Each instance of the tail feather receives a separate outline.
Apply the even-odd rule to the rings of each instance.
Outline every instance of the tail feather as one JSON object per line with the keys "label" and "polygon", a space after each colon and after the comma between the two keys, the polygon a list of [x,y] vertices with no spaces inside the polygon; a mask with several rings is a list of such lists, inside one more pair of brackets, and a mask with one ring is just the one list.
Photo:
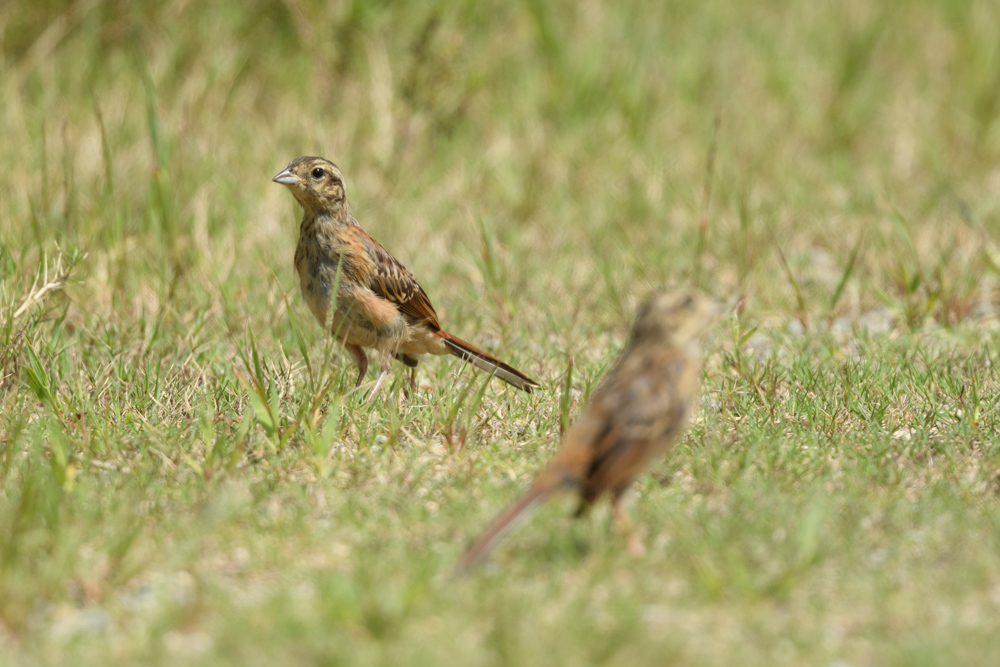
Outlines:
{"label": "tail feather", "polygon": [[530,393],[534,387],[539,387],[538,383],[508,364],[477,348],[469,343],[441,330],[438,334],[443,340],[452,354],[501,379],[520,390]]}
{"label": "tail feather", "polygon": [[519,521],[527,517],[532,509],[550,496],[558,487],[552,484],[540,484],[536,483],[522,498],[506,509],[476,541],[470,546],[461,559],[458,565],[458,572],[466,572],[485,558],[508,532],[516,526]]}

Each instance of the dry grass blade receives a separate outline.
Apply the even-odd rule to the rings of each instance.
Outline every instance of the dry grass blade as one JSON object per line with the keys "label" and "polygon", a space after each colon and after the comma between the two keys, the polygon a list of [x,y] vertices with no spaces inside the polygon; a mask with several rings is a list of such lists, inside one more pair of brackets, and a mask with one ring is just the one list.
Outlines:
{"label": "dry grass blade", "polygon": [[[64,267],[63,253],[59,253],[54,266],[50,267],[48,257],[44,256],[42,266],[36,275],[31,286],[11,316],[12,321],[16,320],[27,312],[34,305],[40,302],[50,293],[63,289],[74,271],[76,262]],[[84,259],[87,255],[83,255],[79,259]]]}

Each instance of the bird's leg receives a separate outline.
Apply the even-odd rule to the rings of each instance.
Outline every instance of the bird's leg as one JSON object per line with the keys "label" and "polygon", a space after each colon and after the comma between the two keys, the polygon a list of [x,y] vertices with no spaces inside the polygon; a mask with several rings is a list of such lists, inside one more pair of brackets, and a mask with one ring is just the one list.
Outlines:
{"label": "bird's leg", "polygon": [[615,494],[612,504],[615,521],[619,528],[625,535],[627,548],[629,553],[633,558],[638,559],[644,556],[645,551],[641,540],[634,530],[632,523],[625,506],[625,500],[626,496],[624,492],[620,492]]}
{"label": "bird's leg", "polygon": [[368,358],[362,348],[357,345],[345,343],[345,347],[352,356],[354,360],[355,364],[359,371],[358,377],[355,386],[356,389],[362,382],[366,374],[368,365]]}
{"label": "bird's leg", "polygon": [[411,368],[411,372],[409,376],[409,387],[404,386],[404,393],[406,398],[410,398],[412,393],[415,393],[416,389],[416,369],[419,364],[418,360],[401,352],[397,352],[394,357],[405,365]]}

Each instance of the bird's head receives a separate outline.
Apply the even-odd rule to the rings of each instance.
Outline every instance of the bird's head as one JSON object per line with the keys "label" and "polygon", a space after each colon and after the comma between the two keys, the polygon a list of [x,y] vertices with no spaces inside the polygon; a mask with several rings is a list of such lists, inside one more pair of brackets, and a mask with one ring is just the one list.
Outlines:
{"label": "bird's head", "polygon": [[681,347],[700,341],[702,336],[717,317],[731,308],[731,305],[708,296],[694,289],[681,288],[655,291],[639,309],[632,333],[632,339],[635,344],[651,342]]}
{"label": "bird's head", "polygon": [[335,164],[321,157],[303,156],[292,161],[285,169],[275,176],[272,180],[288,187],[297,201],[307,210],[334,210],[347,201],[342,173]]}

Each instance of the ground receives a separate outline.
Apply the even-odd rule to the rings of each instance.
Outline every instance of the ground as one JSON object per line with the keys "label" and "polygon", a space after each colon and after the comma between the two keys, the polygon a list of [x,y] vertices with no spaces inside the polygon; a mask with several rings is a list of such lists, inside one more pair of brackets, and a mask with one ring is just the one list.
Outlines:
{"label": "ground", "polygon": [[[884,665],[984,664],[1000,651],[1000,456],[996,399],[1000,246],[1000,4],[987,1],[914,0],[900,3],[544,2],[150,2],[48,0],[0,6],[0,513],[0,648],[6,664],[499,664]],[[706,349],[701,408],[683,440],[636,485],[630,508],[648,555],[632,560],[605,507],[575,521],[569,499],[544,506],[469,577],[453,576],[462,549],[533,477],[624,344],[635,305],[660,284],[693,285],[744,304],[713,329]],[[406,399],[401,365],[378,400],[366,404],[349,358],[323,334],[299,296],[292,263],[300,210],[272,176],[302,153],[324,155],[341,165],[356,217],[421,281],[448,330],[498,355],[542,383],[526,396],[449,357],[421,365],[418,393]]]}

